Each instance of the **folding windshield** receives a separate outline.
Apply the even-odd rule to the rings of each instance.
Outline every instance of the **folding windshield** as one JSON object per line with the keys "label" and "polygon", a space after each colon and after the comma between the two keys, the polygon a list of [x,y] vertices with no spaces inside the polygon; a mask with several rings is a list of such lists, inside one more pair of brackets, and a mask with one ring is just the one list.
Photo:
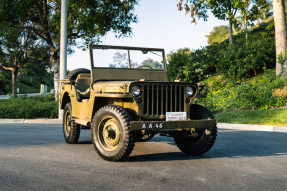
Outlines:
{"label": "folding windshield", "polygon": [[116,68],[129,69],[160,70],[165,70],[165,66],[164,53],[163,49],[143,48],[124,47],[114,46],[109,46],[93,45],[91,49],[90,48],[92,55],[93,67],[98,68]]}

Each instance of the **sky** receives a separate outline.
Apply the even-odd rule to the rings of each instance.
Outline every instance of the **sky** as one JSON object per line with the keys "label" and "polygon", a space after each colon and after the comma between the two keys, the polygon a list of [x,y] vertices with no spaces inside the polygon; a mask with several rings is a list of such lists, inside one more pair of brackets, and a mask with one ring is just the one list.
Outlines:
{"label": "sky", "polygon": [[[99,44],[106,45],[131,46],[140,47],[161,48],[165,49],[165,53],[166,55],[173,51],[183,48],[198,49],[207,45],[207,36],[212,31],[213,27],[223,25],[228,25],[228,21],[217,20],[210,12],[208,20],[205,23],[203,19],[199,19],[196,25],[191,22],[190,14],[185,15],[184,11],[178,11],[177,4],[180,0],[141,0],[135,7],[135,13],[138,17],[138,22],[130,25],[133,30],[133,34],[129,37],[125,37],[120,39],[116,38],[114,33],[110,32],[104,37],[101,40]],[[80,49],[75,49],[75,53],[68,55],[67,62],[67,69],[72,70],[78,68],[86,68],[90,69],[89,53]]]}

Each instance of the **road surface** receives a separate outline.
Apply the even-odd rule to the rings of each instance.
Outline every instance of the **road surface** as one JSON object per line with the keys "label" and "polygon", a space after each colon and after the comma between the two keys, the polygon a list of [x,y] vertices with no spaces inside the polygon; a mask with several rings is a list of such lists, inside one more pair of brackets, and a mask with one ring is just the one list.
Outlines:
{"label": "road surface", "polygon": [[78,145],[67,145],[64,140],[61,125],[57,124],[0,124],[0,190],[130,190],[231,190],[287,190],[287,133],[273,132],[243,131],[227,129],[219,129],[217,140],[213,148],[203,156],[188,156],[179,151],[171,138],[157,136],[145,143],[137,143],[130,157],[124,162],[109,162],[102,159],[96,154],[90,138],[90,131],[82,130]]}

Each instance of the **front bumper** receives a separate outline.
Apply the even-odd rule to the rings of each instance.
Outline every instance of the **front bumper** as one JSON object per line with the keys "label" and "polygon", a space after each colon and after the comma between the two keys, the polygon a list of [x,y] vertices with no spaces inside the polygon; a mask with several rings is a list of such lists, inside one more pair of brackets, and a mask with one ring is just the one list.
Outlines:
{"label": "front bumper", "polygon": [[193,128],[215,128],[216,126],[215,120],[213,119],[208,119],[204,120],[194,120],[174,121],[132,121],[130,125],[130,130],[148,130],[157,132],[168,131],[176,131],[189,130]]}

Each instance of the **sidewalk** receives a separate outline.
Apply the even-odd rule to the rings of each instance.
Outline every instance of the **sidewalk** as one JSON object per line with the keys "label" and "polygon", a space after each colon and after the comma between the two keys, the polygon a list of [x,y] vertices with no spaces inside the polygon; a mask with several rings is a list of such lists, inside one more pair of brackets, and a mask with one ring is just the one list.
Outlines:
{"label": "sidewalk", "polygon": [[46,124],[62,124],[62,120],[56,119],[0,119],[0,124],[3,123],[31,123]]}
{"label": "sidewalk", "polygon": [[[235,124],[221,123],[217,123],[217,127],[220,129],[230,129],[248,131],[259,131],[278,132],[286,132],[287,134],[287,127],[281,126],[274,126],[260,125],[240,124]],[[48,124],[62,124],[62,120],[56,119],[0,119],[0,124],[3,123],[29,123]]]}

